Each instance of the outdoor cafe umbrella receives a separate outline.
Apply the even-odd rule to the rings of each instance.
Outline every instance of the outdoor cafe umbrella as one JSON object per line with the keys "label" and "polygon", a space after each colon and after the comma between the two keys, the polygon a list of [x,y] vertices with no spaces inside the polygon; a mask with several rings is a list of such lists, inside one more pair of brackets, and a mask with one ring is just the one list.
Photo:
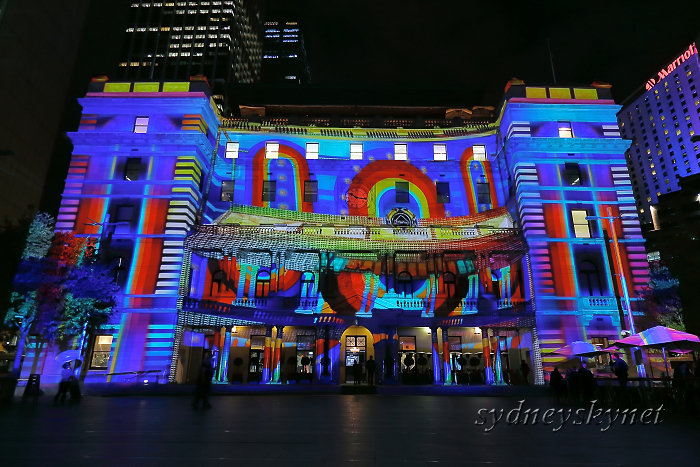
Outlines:
{"label": "outdoor cafe umbrella", "polygon": [[558,355],[565,356],[569,358],[580,357],[591,357],[606,353],[607,353],[594,344],[582,341],[574,341],[569,344],[559,349],[553,351],[548,355]]}
{"label": "outdoor cafe umbrella", "polygon": [[669,350],[685,352],[700,349],[700,338],[695,335],[662,326],[657,326],[620,340],[616,342],[605,350],[612,351],[624,348],[636,347],[662,349],[667,376],[669,374],[666,351]]}

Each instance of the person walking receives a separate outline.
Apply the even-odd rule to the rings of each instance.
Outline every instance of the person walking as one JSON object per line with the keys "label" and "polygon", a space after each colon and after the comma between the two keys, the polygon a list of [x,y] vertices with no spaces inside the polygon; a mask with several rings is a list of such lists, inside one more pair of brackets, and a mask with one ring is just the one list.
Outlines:
{"label": "person walking", "polygon": [[214,373],[213,366],[211,362],[211,357],[212,355],[210,350],[205,350],[199,372],[195,393],[195,397],[192,403],[192,408],[197,408],[200,400],[203,400],[203,408],[210,408],[212,407],[209,402],[209,397],[211,389],[211,381]]}
{"label": "person walking", "polygon": [[374,386],[374,382],[376,367],[376,362],[371,355],[366,363],[366,367],[368,384],[370,386]]}
{"label": "person walking", "polygon": [[362,371],[362,368],[358,358],[356,358],[352,367],[353,369],[353,375],[354,385],[356,385],[360,384],[361,375]]}
{"label": "person walking", "polygon": [[521,366],[520,370],[522,374],[523,378],[523,384],[527,386],[528,384],[529,386],[528,375],[530,374],[531,370],[529,366],[524,359],[521,362]]}
{"label": "person walking", "polygon": [[70,389],[70,382],[73,372],[71,368],[70,363],[66,363],[62,365],[63,370],[61,372],[61,379],[60,379],[58,391],[54,399],[54,404],[58,403],[60,397],[60,403],[64,405],[66,397]]}

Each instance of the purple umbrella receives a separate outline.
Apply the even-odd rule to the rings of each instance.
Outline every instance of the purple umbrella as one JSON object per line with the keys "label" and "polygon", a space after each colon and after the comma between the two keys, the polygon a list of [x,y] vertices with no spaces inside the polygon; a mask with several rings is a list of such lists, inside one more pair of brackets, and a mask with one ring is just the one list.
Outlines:
{"label": "purple umbrella", "polygon": [[662,326],[657,326],[620,340],[604,350],[609,351],[632,347],[640,347],[647,348],[662,349],[667,376],[669,373],[666,354],[666,350],[670,350],[684,352],[700,349],[700,338],[695,335]]}
{"label": "purple umbrella", "polygon": [[551,355],[558,355],[565,356],[569,358],[578,357],[590,357],[606,353],[599,347],[591,343],[580,341],[574,341],[569,344],[548,354]]}

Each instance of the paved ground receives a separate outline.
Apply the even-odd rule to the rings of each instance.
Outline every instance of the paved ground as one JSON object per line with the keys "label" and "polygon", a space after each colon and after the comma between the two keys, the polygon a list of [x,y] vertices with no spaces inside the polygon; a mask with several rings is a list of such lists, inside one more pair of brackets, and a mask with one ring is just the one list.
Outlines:
{"label": "paved ground", "polygon": [[[561,424],[556,413],[553,424],[545,426],[541,422],[534,426],[506,426],[505,421],[509,410],[518,405],[518,397],[419,395],[252,394],[248,395],[220,395],[212,398],[213,410],[191,409],[188,397],[108,397],[86,396],[78,405],[52,406],[50,397],[42,397],[36,407],[15,405],[0,410],[0,447],[2,465],[48,466],[174,466],[400,466],[525,465],[672,465],[685,466],[698,465],[700,425],[696,417],[661,415],[662,423],[656,425],[612,426],[606,433],[599,430],[606,425],[572,425],[575,416],[556,433],[551,430]],[[490,431],[484,431],[493,424],[475,425],[479,408],[505,410],[502,420]],[[544,397],[525,399],[523,409],[539,407],[542,412],[553,404]]]}

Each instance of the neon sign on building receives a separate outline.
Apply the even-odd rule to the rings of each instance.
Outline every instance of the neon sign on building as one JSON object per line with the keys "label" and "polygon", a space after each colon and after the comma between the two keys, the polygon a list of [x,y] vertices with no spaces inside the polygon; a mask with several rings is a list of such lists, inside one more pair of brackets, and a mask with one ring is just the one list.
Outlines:
{"label": "neon sign on building", "polygon": [[647,81],[646,86],[646,90],[650,90],[657,84],[667,77],[671,73],[682,63],[689,59],[693,55],[697,55],[697,49],[694,42],[689,47],[665,68],[666,69],[662,68],[658,73],[658,80],[655,78],[651,78]]}

